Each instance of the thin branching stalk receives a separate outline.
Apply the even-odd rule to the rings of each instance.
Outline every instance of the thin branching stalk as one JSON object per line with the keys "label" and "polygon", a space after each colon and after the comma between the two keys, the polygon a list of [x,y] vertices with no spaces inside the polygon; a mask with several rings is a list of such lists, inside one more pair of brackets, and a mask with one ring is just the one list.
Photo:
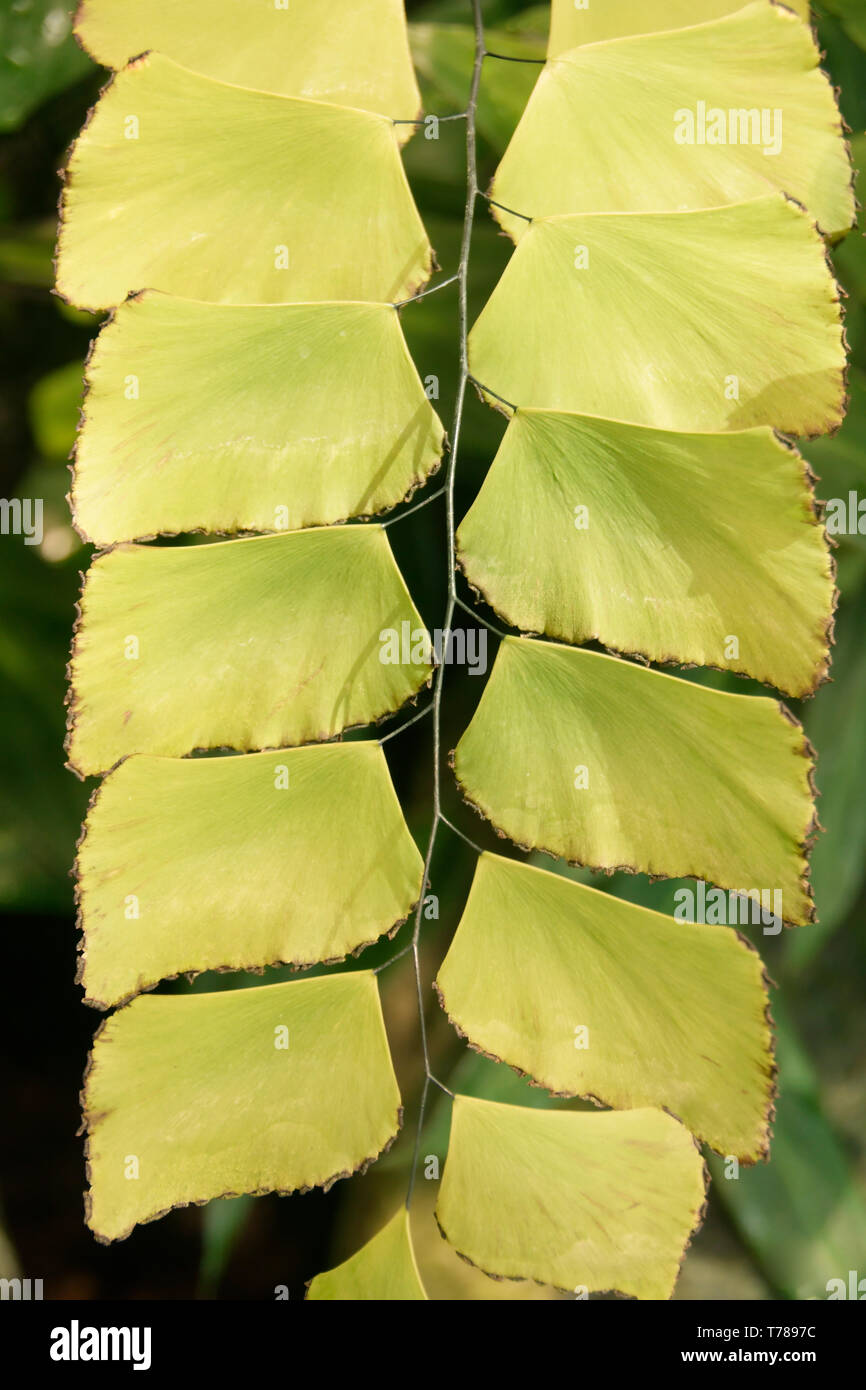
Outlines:
{"label": "thin branching stalk", "polygon": [[[456,588],[455,482],[466,392],[469,380],[468,351],[468,274],[472,234],[478,194],[476,143],[476,114],[485,50],[483,19],[480,0],[471,0],[475,37],[475,52],[471,87],[466,112],[466,202],[458,272],[459,376],[445,485],[448,568],[448,595],[442,628],[446,633],[450,630],[458,600]],[[451,1094],[431,1072],[419,952],[422,910],[429,886],[431,866],[439,827],[445,823],[441,808],[442,755],[441,750],[441,708],[447,663],[443,661],[436,670],[432,703],[433,729],[433,816],[425,858],[421,889],[413,927],[412,946],[422,1049],[425,1069],[406,1202],[407,1208],[411,1206],[414,1189],[424,1122],[431,1082]]]}

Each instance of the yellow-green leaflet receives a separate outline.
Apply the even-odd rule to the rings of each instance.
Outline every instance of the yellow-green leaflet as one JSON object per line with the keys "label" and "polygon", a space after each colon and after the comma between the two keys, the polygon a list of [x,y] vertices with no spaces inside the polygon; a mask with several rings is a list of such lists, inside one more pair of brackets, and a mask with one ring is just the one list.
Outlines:
{"label": "yellow-green leaflet", "polygon": [[[584,0],[552,0],[548,54],[553,57],[580,44],[594,43],[611,38],[674,29],[713,20],[742,8],[741,0]],[[809,0],[786,0],[786,7],[804,19],[809,17]]]}
{"label": "yellow-green leaflet", "polygon": [[336,1268],[316,1276],[310,1284],[306,1299],[316,1301],[419,1301],[427,1299],[420,1277],[413,1249],[407,1209],[402,1205],[394,1216],[355,1254]]}
{"label": "yellow-green leaflet", "polygon": [[[510,627],[451,759],[460,793],[504,840],[598,870],[696,881],[672,918],[511,858],[479,850],[472,888],[435,982],[445,1014],[471,1047],[415,1137],[394,1157],[340,1229],[329,1270],[309,1281],[309,1301],[409,1301],[474,1296],[483,1277],[536,1281],[571,1297],[609,1290],[640,1299],[668,1299],[705,1203],[703,1144],[748,1164],[768,1156],[775,1087],[772,1023],[762,958],[734,928],[749,925],[754,939],[815,920],[807,857],[817,828],[812,745],[784,704],[652,670],[650,663],[719,668],[803,698],[829,676],[835,570],[807,467],[791,440],[835,430],[846,411],[846,356],[840,298],[826,249],[852,226],[855,208],[840,114],[801,0],[552,0],[546,61],[547,8],[485,16],[483,4],[424,7],[412,36],[430,116],[422,119],[403,0],[81,0],[74,27],[88,51],[114,71],[70,154],[57,253],[57,292],[75,308],[111,312],[89,356],[71,499],[76,530],[99,548],[84,582],[70,665],[69,767],[105,779],[91,800],[77,861],[81,980],[88,1005],[114,1011],[97,1034],[85,1084],[89,1226],[107,1242],[177,1206],[247,1193],[306,1191],[367,1168],[395,1139],[403,1115],[374,969],[328,968],[392,936],[434,888],[409,828],[372,726],[418,699],[439,660],[378,516],[407,501],[437,470],[448,441],[430,398],[461,368],[446,489],[465,485],[465,386],[509,418],[501,446],[456,536],[449,503],[447,557]],[[441,354],[449,297],[408,306],[438,266],[400,155],[415,130],[408,169],[428,189],[451,182],[450,137],[468,152],[466,223],[440,216],[443,276],[460,302],[449,364]],[[474,256],[479,165],[505,152],[489,193],[501,256]],[[193,981],[201,972],[260,972],[314,968],[312,979],[204,992]],[[433,704],[437,809],[443,760],[439,667]],[[563,1100],[529,1105],[514,1071]],[[466,294],[478,305],[509,258],[466,343]],[[447,1268],[461,1256],[475,1268],[468,1289]],[[414,518],[392,534],[411,549]]]}
{"label": "yellow-green leaflet", "polygon": [[470,370],[481,383],[514,405],[576,411],[668,429],[718,431],[765,425],[799,436],[832,430],[843,417],[845,356],[837,289],[826,264],[824,245],[807,216],[779,194],[736,205],[707,211],[562,216],[535,221],[521,241],[470,336]]}
{"label": "yellow-green leaflet", "polygon": [[388,510],[413,491],[439,466],[445,432],[424,392],[392,304],[338,303],[256,306],[211,305],[149,293],[122,304],[99,337],[88,364],[85,418],[78,441],[72,499],[77,525],[88,538],[103,544],[157,534],[194,531],[290,530]]}
{"label": "yellow-green leaflet", "polygon": [[393,118],[413,118],[420,102],[409,53],[402,0],[278,0],[138,0],[82,0],[74,27],[84,46],[97,61],[116,69],[147,50],[156,50],[198,72],[242,86],[369,109]]}
{"label": "yellow-green leaflet", "polygon": [[399,300],[412,294],[430,275],[432,252],[407,183],[392,122],[382,116],[329,104],[247,90],[197,75],[158,54],[150,54],[118,73],[98,102],[70,157],[58,250],[57,289],[71,303],[91,310],[116,306],[131,293],[147,288],[219,303],[276,303],[320,299]]}
{"label": "yellow-green leaflet", "polygon": [[[86,575],[71,665],[70,763],[81,774],[101,773],[132,752],[184,755],[194,750],[227,747],[241,751],[326,740],[349,727],[370,723],[393,711],[418,692],[432,673],[420,641],[409,640],[424,631],[381,526],[350,526],[175,548],[121,546],[95,559]],[[381,634],[395,633],[406,661],[386,662]]]}
{"label": "yellow-green leaflet", "polygon": [[767,428],[724,434],[680,434],[573,414],[522,409],[513,416],[484,485],[458,531],[458,554],[467,578],[513,626],[578,644],[597,639],[613,650],[641,654],[656,662],[677,662],[728,669],[757,678],[797,697],[811,692],[827,674],[834,585],[830,552],[803,459]]}
{"label": "yellow-green leaflet", "polygon": [[107,1008],[169,976],[218,969],[242,970],[280,963],[309,965],[342,958],[394,929],[409,913],[420,892],[422,862],[396,798],[381,747],[373,742],[353,742],[236,757],[172,759],[135,756],[123,762],[103,783],[89,811],[78,862],[80,918],[84,933],[81,974],[88,1001]]}
{"label": "yellow-green leaflet", "polygon": [[143,995],[108,1018],[96,1038],[84,1095],[90,1189],[87,1200],[88,1223],[100,1240],[120,1239],[169,1208],[242,1193],[286,1192],[329,1184],[370,1163],[394,1138],[400,1125],[400,1098],[387,1043],[375,977],[366,971],[263,987],[184,996]]}
{"label": "yellow-green leaflet", "polygon": [[729,927],[674,920],[551,873],[484,853],[479,860],[463,916],[437,980],[446,1012],[474,1046],[524,1072],[556,1094],[591,1096],[620,1110],[649,1105],[669,1110],[717,1151],[753,1161],[766,1155],[769,1145],[769,1117],[773,1096],[773,1065],[767,991],[759,956]]}
{"label": "yellow-green leaflet", "polygon": [[457,1096],[454,1102],[450,1142],[436,1215],[446,1236],[462,1255],[494,1277],[531,1278],[571,1291],[616,1291],[641,1299],[669,1298],[688,1239],[701,1217],[704,1199],[704,1165],[690,1133],[673,1118],[658,1110],[644,1109],[592,1114],[531,1109]]}
{"label": "yellow-green leaflet", "polygon": [[781,892],[782,918],[797,925],[812,919],[813,909],[807,878],[806,843],[812,827],[811,751],[800,726],[775,700],[722,693],[590,651],[523,639],[505,638],[475,715],[456,749],[454,769],[466,797],[513,841],[600,869],[628,868],[658,877],[694,877],[738,892]]}
{"label": "yellow-green leaflet", "polygon": [[[497,203],[531,217],[606,211],[680,211],[740,202],[777,188],[804,205],[825,233],[837,238],[850,228],[856,215],[850,165],[831,82],[819,68],[819,51],[810,30],[789,10],[762,1],[708,24],[581,47],[564,53],[543,70],[494,180],[490,193]],[[495,206],[493,213],[515,240],[525,233],[527,222]]]}

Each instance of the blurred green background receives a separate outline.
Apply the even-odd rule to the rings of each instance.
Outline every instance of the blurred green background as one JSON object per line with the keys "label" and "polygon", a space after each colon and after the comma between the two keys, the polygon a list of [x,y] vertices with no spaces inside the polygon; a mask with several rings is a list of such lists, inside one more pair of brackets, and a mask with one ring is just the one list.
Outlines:
{"label": "blurred green background", "polygon": [[[44,539],[39,547],[0,535],[0,908],[4,945],[4,1126],[0,1142],[0,1272],[42,1278],[49,1298],[269,1298],[281,1283],[297,1298],[311,1275],[345,1257],[397,1203],[404,1184],[419,1084],[418,1034],[412,973],[405,961],[381,976],[387,1020],[408,1115],[403,1140],[363,1178],[302,1197],[225,1201],[172,1213],[112,1249],[96,1245],[83,1225],[83,1168],[77,1096],[95,1017],[83,1007],[74,981],[76,941],[71,866],[89,792],[63,766],[65,668],[80,576],[90,557],[70,527],[64,495],[80,402],[82,363],[99,320],[68,308],[50,293],[60,166],[106,76],[76,47],[68,7],[48,0],[0,0],[0,496],[44,499]],[[728,1182],[717,1166],[707,1220],[689,1253],[676,1297],[697,1299],[824,1298],[828,1279],[866,1273],[866,795],[866,536],[841,537],[837,555],[840,592],[833,680],[809,704],[795,707],[819,753],[822,835],[812,857],[820,925],[757,942],[778,989],[774,999],[781,1077],[772,1160]],[[856,231],[833,257],[847,299],[851,407],[840,434],[804,446],[824,499],[866,494],[866,245]],[[439,0],[408,6],[426,110],[442,115],[463,109],[468,91],[472,45],[467,0]],[[438,141],[416,137],[405,150],[409,177],[445,276],[456,270],[464,197],[463,126],[443,123]],[[855,161],[866,162],[866,35],[863,0],[828,0],[814,11],[818,34],[852,137]],[[432,1222],[433,1184],[420,1180],[415,1232],[426,1282],[434,1298],[516,1299],[548,1297],[542,1289],[489,1281],[448,1253]],[[439,411],[448,428],[456,383],[457,330],[453,287],[403,311],[403,324],[420,373],[440,379]],[[457,1090],[534,1105],[554,1104],[507,1069],[479,1058],[453,1036],[430,991],[429,1020],[435,1068]],[[437,626],[445,604],[442,504],[434,504],[388,534],[425,621]],[[489,178],[539,72],[537,65],[487,61],[478,123],[482,185]],[[432,884],[441,901],[441,920],[425,925],[424,961],[428,982],[447,947],[472,875],[472,852],[445,832],[439,843]],[[430,816],[429,729],[424,721],[387,746],[392,773],[418,843],[426,842]],[[544,53],[548,8],[487,0],[484,11],[490,49],[528,58]],[[458,479],[458,516],[466,511],[494,454],[505,422],[472,398],[467,403]],[[471,254],[472,312],[477,314],[508,259],[508,248],[481,206]],[[454,669],[446,686],[445,739],[453,748],[481,691]],[[677,884],[616,876],[597,886],[670,913]],[[421,1153],[445,1156],[449,1117],[445,1099],[431,1111]],[[484,844],[503,848],[449,790],[444,811]],[[208,976],[167,989],[215,989],[257,983],[252,977]],[[687,672],[684,677],[742,691],[750,685],[722,675]],[[404,940],[367,952],[364,965],[388,958]]]}

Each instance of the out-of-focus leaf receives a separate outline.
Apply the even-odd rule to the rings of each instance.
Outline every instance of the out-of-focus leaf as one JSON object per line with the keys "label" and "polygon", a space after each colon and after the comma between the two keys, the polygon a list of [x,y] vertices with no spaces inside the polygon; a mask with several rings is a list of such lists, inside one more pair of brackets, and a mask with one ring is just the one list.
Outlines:
{"label": "out-of-focus leaf", "polygon": [[532,38],[541,43],[546,43],[549,30],[551,12],[549,3],[537,3],[501,18],[497,22],[503,34],[510,37],[515,35],[527,38]]}
{"label": "out-of-focus leaf", "polygon": [[850,396],[847,414],[840,430],[836,434],[805,441],[802,450],[818,476],[816,495],[824,501],[834,498],[847,498],[849,490],[859,490],[860,497],[866,497],[866,373],[855,367],[850,373],[848,383]]}
{"label": "out-of-focus leaf", "polygon": [[[834,266],[837,276],[848,291],[857,295],[860,300],[866,298],[866,237],[863,230],[863,219],[861,215],[858,226],[833,249]],[[854,191],[858,206],[862,207],[866,199],[866,134],[857,134],[850,139],[851,156],[855,172]]]}
{"label": "out-of-focus leaf", "polygon": [[15,1249],[7,1232],[2,1210],[0,1210],[0,1278],[7,1279],[19,1277],[21,1273],[20,1267]]}
{"label": "out-of-focus leaf", "polygon": [[[838,279],[847,292],[856,296],[854,305],[849,307],[849,320],[852,308],[862,312],[862,303],[866,296],[866,237],[862,230],[854,229],[844,241],[834,248],[834,268]],[[863,189],[860,196],[866,195],[866,189]]]}
{"label": "out-of-focus leaf", "polygon": [[788,960],[798,968],[807,964],[845,919],[860,894],[866,875],[866,798],[862,792],[866,781],[866,609],[859,599],[843,605],[837,619],[835,656],[832,671],[832,683],[823,688],[806,712],[806,730],[818,756],[816,778],[820,796],[818,811],[825,833],[819,837],[812,854],[811,873],[818,921],[807,931],[795,933],[786,941]]}
{"label": "out-of-focus leaf", "polygon": [[823,7],[813,13],[813,22],[817,29],[822,50],[825,55],[823,66],[831,74],[840,92],[840,106],[848,126],[852,131],[862,131],[866,125],[866,51],[851,40],[838,17],[829,14]]}
{"label": "out-of-focus leaf", "polygon": [[31,227],[7,230],[0,238],[0,282],[16,285],[23,285],[47,288],[52,285],[54,277],[52,258],[56,228],[52,225],[38,224]]}
{"label": "out-of-focus leaf", "polygon": [[779,1292],[792,1299],[826,1299],[828,1280],[841,1278],[847,1287],[850,1269],[863,1271],[863,1254],[866,1249],[866,1204],[855,1180],[847,1157],[821,1107],[817,1080],[793,1030],[774,997],[780,1084],[770,1161],[755,1168],[740,1169],[737,1177],[727,1177],[725,1160],[710,1158],[715,1191],[721,1198],[765,1274]]}
{"label": "out-of-focus leaf", "polygon": [[36,445],[41,455],[48,460],[66,460],[70,455],[74,444],[83,392],[82,366],[80,362],[74,362],[50,373],[41,379],[31,391],[28,405],[31,427]]}
{"label": "out-of-focus leaf", "polygon": [[76,43],[72,34],[72,5],[61,0],[6,0],[0,18],[0,132],[14,129],[47,98],[71,85],[93,69],[93,64]]}
{"label": "out-of-focus leaf", "polygon": [[23,536],[0,536],[0,705],[6,736],[0,739],[0,905],[59,911],[71,907],[72,892],[69,869],[86,803],[84,790],[62,767],[64,670],[78,578],[75,565],[48,566],[35,546],[25,546]]}
{"label": "out-of-focus leaf", "polygon": [[[410,24],[410,39],[414,61],[426,89],[427,102],[433,114],[444,115],[464,108],[468,98],[475,46],[474,33],[470,25],[419,23]],[[491,60],[486,63],[477,112],[477,130],[499,154],[504,150],[518,123],[541,70],[541,63],[525,62],[508,63]],[[511,35],[505,31],[486,30],[487,49],[522,58],[544,59],[544,41],[534,36]]]}
{"label": "out-of-focus leaf", "polygon": [[862,0],[823,0],[824,6],[841,20],[843,28],[849,37],[862,48],[866,49],[866,11]]}
{"label": "out-of-focus leaf", "polygon": [[202,1227],[202,1249],[199,1267],[199,1292],[204,1297],[214,1297],[229,1260],[251,1212],[254,1200],[246,1195],[242,1197],[217,1199],[208,1203],[203,1212]]}

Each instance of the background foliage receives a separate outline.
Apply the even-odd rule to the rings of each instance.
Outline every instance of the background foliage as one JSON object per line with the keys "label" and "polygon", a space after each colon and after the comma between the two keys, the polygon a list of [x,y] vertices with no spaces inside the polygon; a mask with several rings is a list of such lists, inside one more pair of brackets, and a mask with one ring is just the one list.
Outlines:
{"label": "background foliage", "polygon": [[[288,1284],[295,1297],[312,1274],[343,1259],[380,1225],[405,1170],[412,1131],[363,1179],[303,1196],[212,1203],[206,1210],[179,1210],[113,1248],[98,1247],[83,1226],[77,1093],[93,1022],[75,985],[75,938],[70,867],[89,789],[62,768],[64,670],[80,571],[88,558],[67,520],[67,461],[77,419],[82,361],[98,318],[70,309],[50,294],[58,167],[104,79],[73,43],[66,6],[46,0],[4,0],[0,21],[0,370],[0,495],[44,498],[46,534],[39,548],[0,536],[0,902],[5,949],[4,1131],[0,1143],[0,1190],[9,1244],[0,1241],[0,1260],[44,1281],[49,1297],[270,1297],[274,1284]],[[820,925],[760,943],[770,972],[783,988],[785,1009],[775,1002],[782,1081],[771,1163],[714,1185],[708,1219],[689,1256],[676,1296],[698,1298],[822,1297],[827,1277],[866,1267],[866,950],[866,605],[866,537],[844,537],[837,553],[840,591],[834,681],[805,706],[794,705],[818,751],[823,835],[812,858]],[[837,273],[848,293],[847,328],[852,357],[850,414],[840,435],[808,447],[823,499],[866,490],[866,248],[856,232],[836,255]],[[459,122],[442,124],[438,142],[417,138],[404,151],[413,192],[445,273],[456,267],[463,214],[463,136]],[[446,114],[466,103],[472,43],[463,0],[409,5],[414,54],[428,111]],[[850,128],[866,129],[866,31],[851,0],[831,0],[817,9],[820,40]],[[434,624],[443,607],[442,515],[435,505],[390,532],[397,560],[426,622]],[[433,1066],[462,1092],[527,1104],[557,1104],[466,1049],[431,1003]],[[453,301],[445,290],[402,317],[419,375],[441,378],[439,413],[450,419],[457,367]],[[488,62],[479,121],[482,187],[486,185],[536,77],[534,66]],[[432,883],[441,900],[441,922],[424,924],[430,971],[442,957],[468,891],[473,855],[451,838],[441,841]],[[429,812],[427,731],[423,723],[386,747],[392,774],[416,841],[424,843]],[[414,980],[399,966],[383,976],[383,999],[401,1090],[409,1105],[418,1083]],[[458,478],[457,516],[464,516],[488,468],[505,422],[470,397]],[[527,57],[543,54],[548,9],[491,0],[484,7],[489,47]],[[494,1284],[466,1268],[439,1242],[428,1212],[429,1250],[442,1265],[427,1281],[431,1297],[545,1297],[544,1292]],[[504,268],[511,248],[483,215],[473,241],[470,318],[476,317]],[[446,703],[445,747],[453,747],[472,714],[480,683],[454,673]],[[597,886],[668,913],[677,885],[616,876]],[[421,1153],[445,1153],[448,1114],[434,1108]],[[239,981],[209,975],[168,989],[213,989]],[[743,692],[743,682],[706,674],[692,677]],[[498,846],[490,831],[473,826],[490,849]],[[459,817],[456,792],[445,813]],[[866,151],[855,135],[855,163]]]}

